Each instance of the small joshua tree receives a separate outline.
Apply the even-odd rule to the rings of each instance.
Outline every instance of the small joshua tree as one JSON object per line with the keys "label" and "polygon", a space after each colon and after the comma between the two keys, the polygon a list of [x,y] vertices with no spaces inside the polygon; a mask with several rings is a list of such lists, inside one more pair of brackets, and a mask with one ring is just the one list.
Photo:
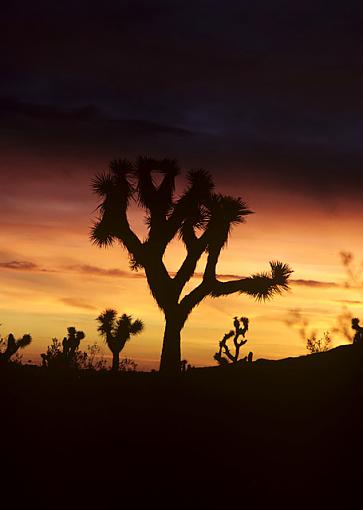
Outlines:
{"label": "small joshua tree", "polygon": [[78,350],[81,340],[85,338],[85,333],[82,331],[77,331],[75,327],[67,327],[68,334],[66,338],[65,336],[62,343],[63,349],[63,355],[65,360],[69,365],[73,359],[77,350]]}
{"label": "small joshua tree", "polygon": [[[214,359],[221,365],[230,363],[237,363],[239,359],[240,348],[248,341],[244,339],[249,326],[249,322],[248,318],[244,317],[238,318],[234,316],[233,326],[234,324],[234,330],[231,330],[223,336],[222,340],[219,343],[219,351],[214,355]],[[233,337],[234,355],[231,350],[227,344],[227,340]],[[242,336],[243,340],[238,341],[238,337]]]}
{"label": "small joshua tree", "polygon": [[127,341],[130,340],[131,336],[136,335],[142,332],[144,328],[143,322],[141,320],[137,319],[133,321],[131,315],[123,314],[121,317],[117,318],[117,311],[113,309],[107,309],[96,319],[99,324],[98,331],[104,338],[108,347],[111,351],[113,356],[112,367],[112,371],[118,371],[120,366],[120,358],[119,360],[120,353],[123,349]]}
{"label": "small joshua tree", "polygon": [[9,333],[6,344],[6,348],[0,354],[0,363],[6,363],[10,361],[12,356],[16,354],[20,350],[18,349],[23,349],[31,343],[32,339],[30,334],[24,334],[22,338],[16,340],[13,334]]}

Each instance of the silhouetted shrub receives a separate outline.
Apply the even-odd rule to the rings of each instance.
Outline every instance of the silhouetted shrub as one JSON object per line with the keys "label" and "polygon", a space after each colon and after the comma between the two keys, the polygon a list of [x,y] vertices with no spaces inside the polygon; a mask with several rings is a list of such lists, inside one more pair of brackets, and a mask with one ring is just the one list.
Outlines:
{"label": "silhouetted shrub", "polygon": [[101,354],[101,350],[97,343],[87,346],[87,352],[80,351],[78,347],[76,347],[71,358],[66,359],[65,356],[62,344],[57,338],[53,338],[51,345],[47,347],[46,353],[41,354],[42,362],[42,366],[53,369],[70,368],[81,370],[93,370],[97,371],[106,369],[107,362]]}
{"label": "silhouetted shrub", "polygon": [[56,338],[52,338],[52,342],[47,348],[46,353],[41,353],[42,362],[42,366],[53,369],[58,368],[65,368],[66,364],[62,346],[61,342]]}
{"label": "silhouetted shrub", "polygon": [[[308,329],[309,324],[309,320],[305,317],[300,309],[297,308],[290,310],[285,320],[286,325],[290,327],[298,330],[300,336],[305,343],[307,350],[311,353],[324,352],[328,350],[332,347],[333,341],[329,332],[325,332],[322,337],[318,338],[318,332],[312,329]],[[332,331],[337,332],[338,328],[333,328]],[[340,319],[345,321],[347,319],[340,316]]]}
{"label": "silhouetted shrub", "polygon": [[311,354],[321,352],[325,352],[330,349],[332,342],[329,332],[324,332],[323,337],[319,338],[317,338],[317,334],[313,333],[310,338],[307,339],[306,347],[307,349]]}
{"label": "silhouetted shrub", "polygon": [[119,371],[124,372],[135,372],[137,369],[137,364],[133,359],[129,358],[124,358],[120,360],[119,365]]}

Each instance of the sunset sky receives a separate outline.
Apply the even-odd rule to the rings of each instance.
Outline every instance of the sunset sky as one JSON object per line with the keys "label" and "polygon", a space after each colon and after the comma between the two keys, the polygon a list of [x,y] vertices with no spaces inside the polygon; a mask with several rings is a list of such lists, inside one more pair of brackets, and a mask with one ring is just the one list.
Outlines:
{"label": "sunset sky", "polygon": [[[84,348],[98,340],[106,355],[110,354],[97,335],[95,317],[108,306],[144,320],[146,330],[127,345],[123,354],[136,360],[140,369],[158,368],[164,320],[150,294],[143,274],[129,271],[127,254],[120,248],[100,249],[89,243],[89,232],[98,202],[90,187],[91,179],[115,157],[135,158],[139,155],[177,158],[185,174],[189,168],[206,168],[213,174],[218,191],[242,197],[254,212],[244,225],[235,228],[218,264],[218,274],[242,276],[268,269],[268,261],[278,259],[294,268],[290,292],[263,304],[243,295],[206,300],[192,314],[183,332],[182,356],[195,366],[215,364],[213,356],[224,333],[231,329],[234,315],[250,317],[247,351],[253,351],[255,358],[296,356],[307,352],[298,330],[286,324],[290,309],[298,309],[309,322],[308,331],[317,330],[319,335],[335,326],[337,316],[345,310],[363,319],[363,290],[358,285],[346,288],[346,273],[339,254],[342,250],[354,253],[356,265],[363,259],[363,164],[363,100],[362,33],[357,10],[346,3],[323,2],[257,1],[245,8],[240,1],[164,1],[52,2],[9,2],[0,17],[1,49],[0,112],[0,283],[0,335],[32,333],[33,342],[22,354],[36,363],[53,336],[62,339],[69,325],[85,330]],[[165,257],[168,268],[174,272],[182,259],[183,247],[175,241]],[[129,216],[138,234],[143,235],[143,213],[133,204]],[[346,342],[342,335],[334,334],[334,346]],[[183,190],[184,176],[180,176],[178,190]]]}

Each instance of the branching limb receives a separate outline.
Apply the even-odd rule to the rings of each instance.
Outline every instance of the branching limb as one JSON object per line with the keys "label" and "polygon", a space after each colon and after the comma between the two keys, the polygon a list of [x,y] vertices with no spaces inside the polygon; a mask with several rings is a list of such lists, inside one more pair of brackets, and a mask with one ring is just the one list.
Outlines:
{"label": "branching limb", "polygon": [[251,277],[225,282],[216,281],[211,294],[214,297],[231,294],[236,292],[245,293],[254,297],[258,300],[264,300],[272,298],[276,294],[281,294],[281,292],[288,289],[288,279],[292,272],[288,265],[277,262],[270,262],[271,269],[270,273],[261,273],[253,275]]}
{"label": "branching limb", "polygon": [[180,294],[183,288],[193,275],[195,271],[198,262],[200,258],[206,249],[208,241],[208,236],[207,231],[203,233],[200,238],[197,238],[194,233],[194,229],[190,227],[192,231],[190,234],[189,240],[186,244],[187,250],[187,255],[181,266],[177,272],[174,278],[174,282],[177,295],[181,295]]}

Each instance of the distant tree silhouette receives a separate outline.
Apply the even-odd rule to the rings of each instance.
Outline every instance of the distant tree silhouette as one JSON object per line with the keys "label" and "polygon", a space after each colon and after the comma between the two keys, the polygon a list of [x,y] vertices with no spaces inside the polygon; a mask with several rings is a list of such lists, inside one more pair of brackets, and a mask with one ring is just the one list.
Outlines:
{"label": "distant tree silhouette", "polygon": [[[249,322],[248,318],[244,317],[238,318],[234,316],[233,326],[234,324],[234,330],[231,330],[223,336],[222,340],[219,343],[219,351],[214,355],[214,359],[221,365],[230,363],[236,363],[239,359],[240,348],[245,344],[246,344],[247,340],[242,340],[238,341],[238,339],[241,335],[245,339],[245,335],[248,330],[249,326]],[[234,354],[230,348],[227,344],[227,340],[233,337]],[[251,359],[252,362],[252,356]]]}
{"label": "distant tree silhouette", "polygon": [[[131,268],[135,270],[143,268],[152,294],[158,305],[164,313],[166,321],[160,365],[160,370],[175,373],[181,370],[181,331],[191,311],[207,296],[218,297],[238,292],[247,294],[259,299],[267,299],[288,288],[288,279],[292,271],[287,265],[280,262],[270,262],[270,271],[231,281],[222,282],[217,278],[216,267],[222,248],[226,245],[232,226],[244,222],[246,216],[251,213],[242,199],[215,193],[211,175],[205,170],[191,170],[188,174],[187,188],[179,198],[174,198],[175,180],[180,170],[175,160],[141,157],[134,163],[124,159],[115,160],[110,163],[109,172],[96,175],[93,181],[93,189],[102,199],[99,209],[100,216],[92,228],[91,239],[97,246],[108,247],[118,240],[129,252]],[[164,264],[163,257],[168,244],[179,235],[188,251],[185,259],[174,276],[169,274]],[[127,216],[127,209],[132,199],[136,199],[140,207],[146,210],[147,238],[142,242],[131,228]],[[184,287],[194,274],[197,264],[203,253],[207,253],[207,262],[201,283],[181,298]],[[161,183],[157,186],[153,178],[153,171],[162,175]]]}
{"label": "distant tree silhouette", "polygon": [[6,363],[10,361],[12,356],[13,356],[20,350],[18,349],[23,349],[31,343],[32,339],[30,334],[24,334],[22,338],[16,340],[13,334],[10,333],[6,342],[0,342],[6,344],[5,349],[0,352],[0,363]]}
{"label": "distant tree silhouette", "polygon": [[358,318],[352,318],[351,325],[352,328],[355,332],[353,340],[353,344],[356,345],[363,346],[363,327],[360,326],[359,323],[360,322]]}
{"label": "distant tree silhouette", "polygon": [[124,314],[117,318],[117,311],[113,309],[107,309],[96,319],[99,324],[98,331],[104,338],[108,347],[111,351],[113,356],[112,367],[112,371],[118,371],[120,363],[119,356],[127,341],[134,335],[136,335],[142,332],[144,328],[143,322],[141,320],[137,319],[133,321],[131,315]]}
{"label": "distant tree silhouette", "polygon": [[75,327],[73,326],[67,328],[68,336],[63,338],[62,347],[63,345],[63,355],[66,363],[71,364],[78,349],[80,344],[80,341],[85,338],[85,333],[82,331],[77,331]]}

